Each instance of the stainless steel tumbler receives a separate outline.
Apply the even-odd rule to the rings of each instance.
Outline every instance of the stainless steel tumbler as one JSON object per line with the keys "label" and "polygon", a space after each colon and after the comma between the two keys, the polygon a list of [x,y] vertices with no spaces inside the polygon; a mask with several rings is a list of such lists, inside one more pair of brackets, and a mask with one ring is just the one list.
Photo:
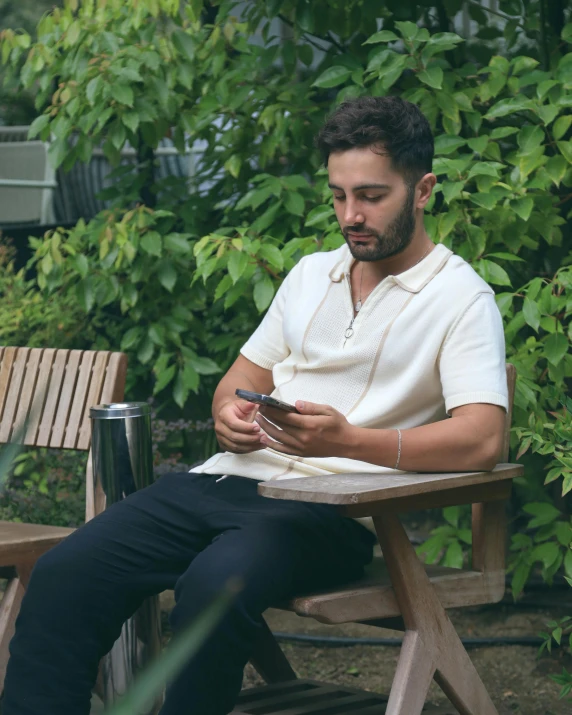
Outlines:
{"label": "stainless steel tumbler", "polygon": [[[92,422],[92,449],[93,481],[98,512],[132,493],[151,484],[154,480],[152,458],[151,423],[150,406],[143,402],[100,404],[89,409]],[[159,599],[155,596],[147,600],[132,618],[125,623],[120,636],[104,660],[100,674],[102,679],[101,690],[105,704],[111,704],[128,690],[137,672],[158,655],[161,647],[161,625]],[[161,706],[159,701],[147,712],[156,714]]]}

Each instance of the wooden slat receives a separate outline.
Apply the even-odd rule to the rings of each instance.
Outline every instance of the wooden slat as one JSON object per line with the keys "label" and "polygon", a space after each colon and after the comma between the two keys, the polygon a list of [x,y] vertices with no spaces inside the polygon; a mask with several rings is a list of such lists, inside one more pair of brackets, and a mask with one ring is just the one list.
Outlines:
{"label": "wooden slat", "polygon": [[[16,353],[13,362],[2,419],[0,426],[0,443],[6,443],[10,441],[12,435],[14,423],[14,419],[17,409],[27,362],[30,351],[30,348],[13,348]],[[12,349],[7,348],[6,352]]]}
{"label": "wooden slat", "polygon": [[2,422],[3,413],[7,398],[7,393],[11,375],[12,367],[16,352],[16,348],[10,348],[0,347],[0,425]]}
{"label": "wooden slat", "polygon": [[0,608],[0,693],[3,689],[6,670],[9,657],[9,644],[15,632],[15,623],[20,607],[21,602],[24,595],[24,588],[18,578],[12,578],[6,587]]}
{"label": "wooden slat", "polygon": [[58,405],[65,373],[65,368],[70,351],[68,350],[57,350],[54,357],[45,405],[38,430],[38,434],[36,440],[36,445],[46,447],[50,445],[50,441],[54,418]]}
{"label": "wooden slat", "polygon": [[388,697],[381,694],[364,691],[344,685],[322,683],[310,680],[299,680],[283,684],[275,684],[243,690],[239,696],[233,715],[347,715],[353,713],[371,712],[371,707],[375,706],[378,714],[384,712]]}
{"label": "wooden slat", "polygon": [[[362,621],[368,621],[399,617],[401,614],[384,561],[377,557],[367,569],[364,577],[343,587],[319,593],[300,596],[285,604],[281,604],[277,607],[285,608],[305,617],[312,617],[321,622],[331,624]],[[484,574],[475,570],[456,569],[438,566],[426,566],[425,570],[444,608],[479,605],[498,602],[504,596],[504,571]]]}
{"label": "wooden slat", "polygon": [[86,400],[86,407],[81,425],[79,431],[79,437],[76,446],[77,449],[88,450],[91,442],[91,424],[89,416],[89,408],[100,403],[104,383],[106,375],[107,367],[111,354],[107,351],[97,351],[95,359],[88,394]]}
{"label": "wooden slat", "polygon": [[62,448],[73,396],[78,376],[78,371],[83,352],[78,350],[71,350],[68,359],[65,369],[61,392],[49,442],[49,446],[53,448]]}
{"label": "wooden slat", "polygon": [[486,484],[505,479],[511,479],[523,474],[523,466],[516,464],[499,464],[492,471],[464,473],[406,473],[402,474],[382,473],[333,474],[328,476],[310,477],[260,482],[257,491],[265,497],[337,505],[349,505],[383,501],[455,488],[481,484]]}
{"label": "wooden slat", "polygon": [[102,404],[121,401],[124,395],[127,365],[127,356],[123,353],[112,353],[107,368],[105,380],[100,400]]}
{"label": "wooden slat", "polygon": [[56,352],[56,349],[44,349],[42,352],[41,361],[38,370],[38,374],[33,404],[33,409],[29,419],[28,425],[24,441],[25,444],[32,446],[36,444],[36,439],[48,392],[52,370],[52,366]]}
{"label": "wooden slat", "polygon": [[84,419],[86,410],[86,400],[92,377],[92,369],[96,353],[93,351],[85,351],[81,357],[81,363],[79,369],[68,420],[65,429],[63,448],[74,449],[78,440],[79,431]]}
{"label": "wooden slat", "polygon": [[26,433],[23,433],[20,441],[25,442],[28,427],[27,422],[33,411],[37,411],[38,407],[35,403],[36,384],[38,379],[38,369],[42,354],[42,349],[31,349],[29,354],[16,414],[14,422],[15,423],[12,435],[12,440],[14,440],[16,434],[25,427]]}
{"label": "wooden slat", "polygon": [[[392,507],[397,513],[469,504],[480,502],[505,501],[510,497],[512,486],[512,480],[503,480],[489,483],[439,491],[408,497],[392,499]],[[345,515],[354,518],[376,515],[379,511],[384,509],[384,501],[376,505],[370,502],[339,507],[340,512]]]}

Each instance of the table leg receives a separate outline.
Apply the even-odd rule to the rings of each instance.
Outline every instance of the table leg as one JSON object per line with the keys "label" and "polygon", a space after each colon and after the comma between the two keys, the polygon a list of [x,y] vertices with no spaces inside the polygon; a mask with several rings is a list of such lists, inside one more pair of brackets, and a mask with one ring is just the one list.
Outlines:
{"label": "table leg", "polygon": [[406,632],[385,715],[421,715],[432,676],[440,686],[461,715],[499,715],[434,589],[397,515],[390,511],[385,511],[374,518],[375,527],[393,587],[404,621]]}

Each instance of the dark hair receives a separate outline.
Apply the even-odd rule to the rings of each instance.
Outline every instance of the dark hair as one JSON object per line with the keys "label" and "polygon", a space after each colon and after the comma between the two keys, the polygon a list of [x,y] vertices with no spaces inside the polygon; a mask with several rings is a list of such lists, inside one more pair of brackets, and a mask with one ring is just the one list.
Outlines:
{"label": "dark hair", "polygon": [[326,167],[331,153],[358,147],[371,146],[377,153],[389,156],[395,170],[402,174],[408,183],[416,183],[424,174],[431,172],[434,149],[433,137],[429,123],[417,106],[398,97],[392,96],[378,97],[364,96],[359,98],[341,103],[327,119],[316,139],[317,146],[321,153]]}

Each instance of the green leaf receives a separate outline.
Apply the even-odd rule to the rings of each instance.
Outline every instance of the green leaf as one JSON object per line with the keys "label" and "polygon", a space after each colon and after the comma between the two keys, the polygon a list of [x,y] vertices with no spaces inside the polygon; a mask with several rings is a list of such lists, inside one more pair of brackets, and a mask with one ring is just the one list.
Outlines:
{"label": "green leaf", "polygon": [[509,277],[505,270],[497,264],[491,261],[485,259],[481,259],[474,264],[474,268],[482,276],[484,280],[495,285],[504,285],[511,286],[511,282]]}
{"label": "green leaf", "polygon": [[182,375],[182,380],[185,387],[190,391],[197,392],[200,382],[200,378],[198,373],[190,361],[186,361],[185,364]]}
{"label": "green leaf", "polygon": [[552,128],[553,137],[558,140],[562,138],[568,130],[572,122],[572,114],[567,116],[563,116],[556,120]]}
{"label": "green leaf", "polygon": [[31,124],[28,131],[28,139],[33,139],[37,136],[49,125],[50,121],[50,116],[46,113],[35,118]]}
{"label": "green leaf", "polygon": [[532,502],[524,505],[523,510],[527,513],[536,517],[529,522],[529,527],[532,528],[545,525],[551,523],[561,516],[561,512],[551,504],[547,502]]}
{"label": "green leaf", "polygon": [[300,193],[290,191],[284,194],[284,204],[289,213],[299,216],[304,215],[305,203],[304,199]]}
{"label": "green leaf", "polygon": [[489,193],[480,193],[476,194],[471,194],[470,197],[471,202],[475,203],[479,206],[488,210],[492,210],[495,206],[497,201],[494,195]]}
{"label": "green leaf", "polygon": [[527,324],[533,328],[537,333],[540,323],[541,314],[537,303],[532,300],[528,297],[525,297],[523,304],[523,315]]}
{"label": "green leaf", "polygon": [[561,155],[550,157],[544,167],[544,168],[550,178],[556,186],[559,186],[566,172],[568,165],[568,161]]}
{"label": "green leaf", "polygon": [[228,264],[228,272],[232,280],[233,284],[236,283],[243,274],[248,264],[248,254],[242,251],[235,250],[230,253]]}
{"label": "green leaf", "polygon": [[101,75],[98,75],[89,81],[86,87],[86,96],[89,104],[93,106],[98,95],[103,87],[104,82]]}
{"label": "green leaf", "polygon": [[498,102],[489,109],[484,118],[489,120],[513,114],[514,112],[521,111],[532,108],[533,103],[525,97],[516,97],[508,99],[503,99]]}
{"label": "green leaf", "polygon": [[521,175],[526,177],[537,168],[545,161],[544,149],[543,145],[536,148],[525,154],[520,156],[519,167]]}
{"label": "green leaf", "polygon": [[532,151],[542,144],[545,138],[544,132],[541,127],[537,125],[533,126],[528,125],[522,128],[518,134],[517,141],[521,151],[526,153]]}
{"label": "green leaf", "polygon": [[466,144],[466,140],[459,137],[443,134],[435,138],[435,155],[446,155],[451,153]]}
{"label": "green leaf", "polygon": [[342,66],[337,65],[327,69],[315,80],[311,86],[322,88],[329,88],[337,86],[341,84],[347,80],[351,74],[352,70]]}
{"label": "green leaf", "polygon": [[176,377],[175,382],[172,393],[175,403],[181,408],[183,408],[188,398],[189,390],[186,386],[184,382],[183,375],[183,371],[179,370]]}
{"label": "green leaf", "polygon": [[83,309],[86,313],[90,312],[93,307],[95,299],[94,281],[92,277],[88,276],[77,284],[76,289],[76,298]]}
{"label": "green leaf", "polygon": [[233,154],[224,164],[225,169],[230,173],[233,178],[238,178],[242,164],[242,158],[237,154]]}
{"label": "green leaf", "polygon": [[149,231],[143,235],[143,237],[141,240],[141,247],[147,254],[156,256],[160,258],[162,251],[162,242],[161,237],[159,233],[155,231]]}
{"label": "green leaf", "polygon": [[483,136],[477,137],[467,140],[467,144],[471,150],[478,154],[483,154],[485,151],[489,142],[489,138],[488,134]]}
{"label": "green leaf", "polygon": [[463,568],[463,553],[461,545],[458,541],[453,541],[448,547],[443,561],[443,565],[454,568]]}
{"label": "green leaf", "polygon": [[196,41],[192,36],[180,28],[176,28],[171,36],[174,46],[178,53],[184,56],[188,60],[193,61],[195,56],[195,49]]}
{"label": "green leaf", "polygon": [[490,134],[491,139],[501,139],[516,133],[519,131],[517,127],[499,127],[492,130],[491,135]]}
{"label": "green leaf", "polygon": [[122,115],[121,119],[123,123],[128,129],[134,133],[137,131],[139,124],[139,116],[137,112],[127,112]]}
{"label": "green leaf", "polygon": [[51,142],[48,151],[48,155],[51,165],[54,170],[58,169],[68,154],[69,148],[66,140],[62,138],[58,138]]}
{"label": "green leaf", "polygon": [[155,384],[153,388],[153,395],[157,394],[167,386],[172,380],[175,374],[176,369],[176,365],[172,365],[167,368],[159,373],[156,380]]}
{"label": "green leaf", "polygon": [[438,66],[433,65],[418,73],[418,79],[425,84],[436,89],[441,89],[443,80],[443,70]]}
{"label": "green leaf", "polygon": [[137,357],[140,362],[145,365],[151,360],[155,348],[153,343],[150,338],[146,336],[139,346],[137,353]]}
{"label": "green leaf", "polygon": [[557,145],[561,153],[568,162],[568,163],[572,163],[572,141],[566,141],[568,142],[561,141],[557,141]]}
{"label": "green leaf", "polygon": [[502,293],[495,296],[496,302],[502,317],[506,316],[511,312],[514,295],[511,293]]}
{"label": "green leaf", "polygon": [[525,221],[529,219],[534,206],[534,202],[532,198],[519,198],[521,199],[514,200],[510,202],[510,207],[519,217]]}
{"label": "green leaf", "polygon": [[399,40],[398,36],[394,33],[385,29],[374,34],[367,39],[362,45],[391,42]]}
{"label": "green leaf", "polygon": [[529,71],[533,69],[539,65],[538,61],[530,57],[524,56],[520,56],[513,59],[511,63],[512,65],[512,74],[517,75],[524,71]]}
{"label": "green leaf", "polygon": [[535,546],[531,553],[530,557],[532,561],[542,561],[544,568],[549,568],[558,557],[560,549],[558,543],[551,541],[553,542],[546,542]]}
{"label": "green leaf", "polygon": [[121,341],[120,348],[123,352],[124,351],[128,350],[138,343],[140,339],[142,334],[142,329],[137,326],[129,329],[123,336]]}
{"label": "green leaf", "polygon": [[448,204],[452,201],[460,196],[464,188],[465,183],[461,181],[462,182],[444,182],[442,186],[442,191],[445,199]]}
{"label": "green leaf", "polygon": [[503,168],[503,165],[497,162],[482,162],[475,163],[471,168],[468,175],[469,179],[475,176],[480,175],[492,176],[493,177],[498,178],[499,174],[499,170]]}
{"label": "green leaf", "polygon": [[278,247],[268,244],[263,244],[259,250],[258,255],[268,262],[272,267],[279,271],[282,271],[284,267],[284,260],[281,252]]}
{"label": "green leaf", "polygon": [[416,36],[420,28],[414,23],[409,21],[399,21],[395,23],[395,25],[401,34],[404,39],[409,41],[413,40]]}
{"label": "green leaf", "polygon": [[270,304],[274,295],[274,286],[268,274],[264,273],[259,281],[254,286],[253,296],[256,307],[259,312],[263,312]]}
{"label": "green leaf", "polygon": [[515,568],[511,584],[513,596],[515,598],[521,593],[529,577],[532,566],[533,565],[525,561],[521,561]]}
{"label": "green leaf", "polygon": [[562,333],[554,333],[548,337],[545,343],[545,354],[550,363],[556,366],[568,352],[569,344],[568,340]]}
{"label": "green leaf", "polygon": [[324,222],[329,222],[334,217],[335,213],[334,209],[328,205],[321,205],[315,207],[310,211],[304,224],[306,227],[310,227],[318,225]]}
{"label": "green leaf", "polygon": [[70,259],[70,263],[83,279],[88,275],[89,266],[88,261],[85,255],[81,254],[77,254]]}
{"label": "green leaf", "polygon": [[191,246],[189,242],[189,234],[171,233],[165,236],[163,240],[165,249],[177,254],[188,254],[191,250]]}
{"label": "green leaf", "polygon": [[209,375],[219,373],[221,372],[221,368],[212,359],[205,357],[194,356],[189,358],[189,362],[199,375]]}
{"label": "green leaf", "polygon": [[177,273],[173,264],[170,260],[160,262],[158,270],[158,277],[161,284],[167,291],[172,292],[177,280]]}
{"label": "green leaf", "polygon": [[133,90],[129,85],[117,83],[111,83],[110,88],[111,94],[114,99],[122,105],[133,106],[134,98]]}

